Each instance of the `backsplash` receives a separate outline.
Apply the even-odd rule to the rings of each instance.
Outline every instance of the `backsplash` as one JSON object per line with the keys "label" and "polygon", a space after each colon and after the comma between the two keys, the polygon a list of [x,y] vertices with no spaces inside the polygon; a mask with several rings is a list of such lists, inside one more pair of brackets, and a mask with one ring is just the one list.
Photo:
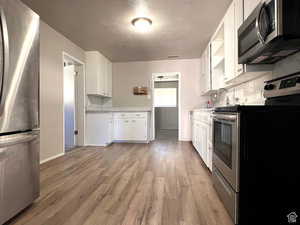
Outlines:
{"label": "backsplash", "polygon": [[282,76],[294,73],[300,71],[300,52],[283,60],[275,64],[273,71],[262,76],[254,80],[244,83],[240,85],[224,91],[216,96],[212,96],[212,100],[215,107],[220,106],[240,104],[243,105],[260,105],[264,104],[265,99],[263,96],[264,82],[268,80],[274,79]]}

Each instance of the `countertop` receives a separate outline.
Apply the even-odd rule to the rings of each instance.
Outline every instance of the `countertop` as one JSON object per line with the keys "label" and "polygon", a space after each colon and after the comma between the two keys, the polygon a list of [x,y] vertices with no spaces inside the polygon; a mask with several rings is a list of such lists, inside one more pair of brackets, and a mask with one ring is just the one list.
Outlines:
{"label": "countertop", "polygon": [[152,111],[152,108],[150,107],[88,107],[87,109],[86,107],[86,112],[148,112]]}
{"label": "countertop", "polygon": [[215,108],[198,108],[191,111],[194,112],[202,112],[200,111],[205,112],[209,112],[214,111]]}

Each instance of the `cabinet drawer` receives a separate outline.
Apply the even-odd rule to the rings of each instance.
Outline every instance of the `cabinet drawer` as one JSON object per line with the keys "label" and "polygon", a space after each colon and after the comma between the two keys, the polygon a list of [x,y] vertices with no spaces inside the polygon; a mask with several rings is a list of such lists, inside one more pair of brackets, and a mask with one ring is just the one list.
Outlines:
{"label": "cabinet drawer", "polygon": [[142,113],[136,112],[138,113],[114,113],[114,118],[117,119],[133,118],[137,118],[135,119],[142,118],[147,118],[147,113],[145,112],[140,112]]}

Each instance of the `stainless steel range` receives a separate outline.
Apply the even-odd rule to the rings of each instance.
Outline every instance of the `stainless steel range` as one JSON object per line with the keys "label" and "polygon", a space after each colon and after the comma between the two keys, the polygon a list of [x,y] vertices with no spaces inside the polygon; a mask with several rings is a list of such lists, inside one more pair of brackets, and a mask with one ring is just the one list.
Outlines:
{"label": "stainless steel range", "polygon": [[264,106],[233,106],[216,108],[213,119],[213,180],[216,191],[232,218],[235,224],[243,225],[258,224],[288,224],[288,217],[292,212],[300,216],[300,199],[299,195],[300,185],[299,164],[300,154],[298,150],[299,129],[300,125],[300,72],[266,82],[264,95],[267,99]]}

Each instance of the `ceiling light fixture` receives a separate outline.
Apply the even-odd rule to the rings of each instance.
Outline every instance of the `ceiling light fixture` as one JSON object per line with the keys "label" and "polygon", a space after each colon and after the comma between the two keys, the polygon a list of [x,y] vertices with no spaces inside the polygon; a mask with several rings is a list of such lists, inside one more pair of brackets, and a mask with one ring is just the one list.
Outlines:
{"label": "ceiling light fixture", "polygon": [[132,24],[137,30],[141,32],[145,32],[149,30],[150,30],[152,24],[152,20],[148,18],[144,17],[138,17],[132,20]]}

